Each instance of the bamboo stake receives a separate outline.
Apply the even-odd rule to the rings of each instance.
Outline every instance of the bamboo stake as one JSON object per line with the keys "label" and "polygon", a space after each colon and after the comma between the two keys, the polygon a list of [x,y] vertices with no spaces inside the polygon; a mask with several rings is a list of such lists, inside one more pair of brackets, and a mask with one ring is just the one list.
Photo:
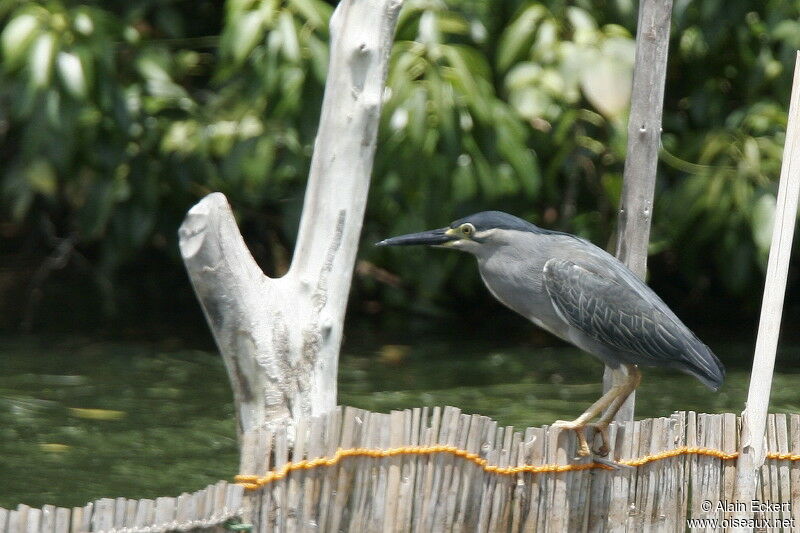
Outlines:
{"label": "bamboo stake", "polygon": [[[637,28],[635,66],[632,87],[630,115],[628,125],[627,155],[624,170],[623,185],[618,216],[617,257],[641,278],[645,278],[660,139],[672,6],[672,0],[641,0]],[[615,420],[619,422],[633,420],[635,393],[632,393],[617,413]],[[606,367],[604,375],[604,392],[612,387],[612,368]]]}
{"label": "bamboo stake", "polygon": [[765,456],[764,438],[773,373],[782,315],[786,284],[800,192],[800,122],[798,115],[800,111],[800,52],[796,59],[786,135],[773,230],[757,339],[746,406],[742,416],[741,453],[737,465],[736,501],[749,501],[755,496],[756,480],[756,470],[763,464]]}

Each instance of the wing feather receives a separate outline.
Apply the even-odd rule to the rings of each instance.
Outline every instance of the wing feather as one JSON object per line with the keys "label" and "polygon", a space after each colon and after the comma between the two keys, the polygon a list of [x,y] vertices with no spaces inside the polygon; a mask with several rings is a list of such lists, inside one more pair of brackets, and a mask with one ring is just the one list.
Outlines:
{"label": "wing feather", "polygon": [[544,265],[544,284],[553,306],[569,324],[591,338],[637,364],[678,367],[694,375],[709,386],[715,389],[721,384],[725,369],[716,357],[669,309],[644,283],[632,284],[630,278],[600,271],[584,261],[553,258]]}

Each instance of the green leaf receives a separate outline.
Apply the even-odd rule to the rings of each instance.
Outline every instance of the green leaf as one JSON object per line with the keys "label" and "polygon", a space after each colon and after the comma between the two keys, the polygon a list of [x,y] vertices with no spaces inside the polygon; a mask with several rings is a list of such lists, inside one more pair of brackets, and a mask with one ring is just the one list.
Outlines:
{"label": "green leaf", "polygon": [[113,187],[113,181],[109,179],[99,179],[90,185],[86,202],[79,213],[79,225],[83,239],[93,240],[101,237],[104,231],[108,220],[111,214],[114,203],[114,197],[112,193]]}
{"label": "green leaf", "polygon": [[43,159],[38,159],[26,168],[26,176],[32,191],[43,195],[47,197],[54,197],[57,190],[57,178],[54,169],[50,163]]}
{"label": "green leaf", "polygon": [[459,35],[467,35],[470,30],[470,25],[461,15],[454,12],[443,12],[437,18],[437,23],[439,32],[448,34]]}
{"label": "green leaf", "polygon": [[313,35],[308,38],[307,43],[312,70],[317,81],[324,84],[327,74],[328,68],[329,50],[328,45]]}
{"label": "green leaf", "polygon": [[51,33],[44,33],[39,36],[33,44],[29,58],[30,78],[32,83],[35,88],[44,88],[50,84],[52,69],[56,48],[56,37]]}
{"label": "green leaf", "polygon": [[573,38],[575,42],[591,42],[597,29],[597,25],[595,21],[589,13],[582,9],[577,7],[572,6],[567,8],[567,17],[574,33]]}
{"label": "green leaf", "polygon": [[78,55],[69,52],[61,51],[58,55],[57,60],[58,72],[64,86],[69,94],[77,99],[82,99],[86,97],[87,89],[86,77],[81,60]]}
{"label": "green leaf", "polygon": [[524,188],[526,194],[533,195],[538,191],[541,180],[540,170],[533,151],[527,148],[524,142],[517,138],[506,128],[501,127],[498,132],[497,142],[499,151],[502,155],[510,164],[513,168],[521,184]]}
{"label": "green leaf", "polygon": [[628,109],[631,95],[632,65],[627,65],[609,58],[603,54],[598,54],[595,61],[589,63],[585,66],[580,81],[582,90],[588,101],[605,116],[612,118],[624,115]]}
{"label": "green leaf", "polygon": [[21,166],[16,166],[5,173],[2,177],[2,199],[4,204],[9,210],[13,221],[18,222],[22,221],[28,213],[35,195],[31,187],[31,183],[26,174],[27,169]]}
{"label": "green leaf", "polygon": [[752,212],[752,230],[753,240],[757,248],[759,253],[763,258],[767,257],[771,245],[772,235],[776,206],[776,197],[771,193],[763,193],[755,203]]}
{"label": "green leaf", "polygon": [[332,12],[332,8],[326,3],[315,0],[291,0],[290,5],[294,11],[301,15],[306,21],[309,24],[316,29],[325,27],[329,22]]}
{"label": "green leaf", "polygon": [[499,42],[497,56],[497,63],[500,70],[505,71],[525,52],[530,48],[539,21],[544,17],[547,12],[545,7],[539,4],[535,4],[526,8],[518,17],[504,32]]}
{"label": "green leaf", "polygon": [[94,31],[95,26],[93,21],[89,14],[85,12],[80,12],[75,15],[73,22],[73,25],[76,31],[80,34],[86,36],[90,36]]}
{"label": "green leaf", "polygon": [[279,16],[279,29],[282,39],[281,45],[285,57],[290,61],[296,63],[300,61],[300,47],[298,39],[297,31],[293,17],[290,12],[283,10]]}
{"label": "green leaf", "polygon": [[6,68],[10,70],[19,65],[32,40],[38,32],[39,28],[38,18],[34,14],[24,13],[15,17],[8,23],[0,36],[0,41],[2,48]]}
{"label": "green leaf", "polygon": [[465,96],[474,113],[482,120],[487,120],[487,110],[484,105],[485,100],[481,92],[480,87],[473,73],[473,69],[478,70],[476,63],[467,60],[474,57],[465,51],[465,47],[450,45],[442,45],[440,48],[446,58],[451,68],[449,71],[444,72],[457,89]]}
{"label": "green leaf", "polygon": [[251,11],[240,16],[238,20],[233,24],[234,30],[232,30],[231,55],[236,64],[241,64],[263,36],[263,22],[262,13],[255,11]]}

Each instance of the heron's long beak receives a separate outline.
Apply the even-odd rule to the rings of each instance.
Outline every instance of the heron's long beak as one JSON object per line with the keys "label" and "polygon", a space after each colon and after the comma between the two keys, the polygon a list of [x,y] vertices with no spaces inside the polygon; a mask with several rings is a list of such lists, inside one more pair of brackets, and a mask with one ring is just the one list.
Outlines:
{"label": "heron's long beak", "polygon": [[455,236],[450,228],[441,228],[422,232],[398,236],[386,239],[377,243],[376,246],[395,246],[418,245],[443,245],[449,242],[460,239],[456,234]]}

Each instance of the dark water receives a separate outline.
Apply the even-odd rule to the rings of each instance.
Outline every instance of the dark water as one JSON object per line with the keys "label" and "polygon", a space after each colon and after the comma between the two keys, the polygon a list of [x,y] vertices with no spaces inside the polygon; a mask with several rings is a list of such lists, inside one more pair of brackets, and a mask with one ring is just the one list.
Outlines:
{"label": "dark water", "polygon": [[[0,341],[0,506],[11,507],[17,504],[75,506],[100,497],[142,498],[178,494],[236,474],[237,456],[231,396],[222,362],[216,354],[158,346],[72,341],[44,346],[30,341]],[[457,405],[466,412],[486,414],[507,425],[537,425],[574,417],[600,395],[600,363],[570,347],[542,348],[421,340],[413,346],[384,345],[368,341],[348,342],[340,364],[340,403],[381,411],[427,405]],[[748,371],[733,369],[720,393],[711,393],[692,378],[669,372],[647,370],[637,399],[637,417],[667,415],[677,409],[709,412],[740,411],[746,394]],[[773,412],[800,412],[799,375],[780,367],[773,390]],[[723,360],[745,358],[751,346],[733,345],[714,347]]]}

